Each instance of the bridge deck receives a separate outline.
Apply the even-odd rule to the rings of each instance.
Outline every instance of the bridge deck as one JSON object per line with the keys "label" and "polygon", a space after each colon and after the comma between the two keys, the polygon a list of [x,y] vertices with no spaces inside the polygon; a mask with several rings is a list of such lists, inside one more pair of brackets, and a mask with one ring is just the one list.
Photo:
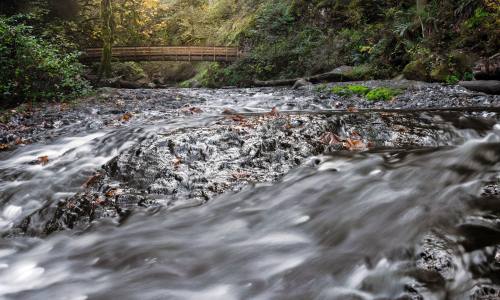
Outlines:
{"label": "bridge deck", "polygon": [[[241,53],[237,47],[114,47],[113,50],[112,57],[117,60],[124,61],[236,61],[241,55]],[[102,48],[93,48],[84,50],[83,61],[100,61],[102,54]]]}

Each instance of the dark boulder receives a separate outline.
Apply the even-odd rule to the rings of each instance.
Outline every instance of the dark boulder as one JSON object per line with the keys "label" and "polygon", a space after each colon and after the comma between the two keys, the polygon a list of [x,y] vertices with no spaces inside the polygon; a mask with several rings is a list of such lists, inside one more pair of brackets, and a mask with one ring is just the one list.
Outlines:
{"label": "dark boulder", "polygon": [[425,63],[420,60],[416,60],[416,61],[411,62],[407,65],[405,67],[403,71],[403,74],[405,78],[409,80],[426,81],[429,79],[429,73],[425,64]]}

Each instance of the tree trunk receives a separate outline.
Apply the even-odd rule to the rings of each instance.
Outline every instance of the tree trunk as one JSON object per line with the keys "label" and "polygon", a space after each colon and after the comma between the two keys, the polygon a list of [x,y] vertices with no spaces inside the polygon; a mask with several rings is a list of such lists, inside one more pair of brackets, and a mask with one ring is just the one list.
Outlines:
{"label": "tree trunk", "polygon": [[114,32],[115,26],[114,22],[112,4],[112,0],[101,0],[101,9],[102,31],[103,51],[101,59],[101,63],[99,71],[99,79],[103,77],[107,78],[111,77],[111,69],[112,49],[114,41]]}
{"label": "tree trunk", "polygon": [[425,8],[427,4],[427,0],[416,0],[417,9],[417,13],[421,27],[422,33],[422,37],[425,38],[425,26],[422,19],[422,15],[425,10]]}

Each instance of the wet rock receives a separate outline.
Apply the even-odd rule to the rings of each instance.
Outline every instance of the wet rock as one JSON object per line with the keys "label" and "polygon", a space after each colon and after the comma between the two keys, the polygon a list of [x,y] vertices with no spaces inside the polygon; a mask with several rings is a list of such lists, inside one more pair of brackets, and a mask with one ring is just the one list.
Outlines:
{"label": "wet rock", "polygon": [[471,300],[495,300],[500,299],[500,287],[495,285],[484,285],[486,284],[475,287],[471,293]]}
{"label": "wet rock", "polygon": [[[173,209],[177,207],[199,205],[226,191],[238,191],[252,183],[276,181],[307,158],[318,154],[339,151],[364,151],[370,149],[393,147],[437,146],[452,143],[455,137],[450,126],[450,133],[445,133],[446,123],[438,126],[425,118],[403,118],[397,115],[383,115],[377,114],[336,116],[308,114],[283,115],[277,112],[254,116],[227,115],[209,126],[160,132],[142,140],[113,159],[103,167],[101,179],[84,191],[58,205],[55,213],[37,212],[43,218],[50,217],[44,228],[46,234],[66,228],[81,228],[104,216],[119,218],[130,211],[144,207],[167,207]],[[121,194],[110,197],[110,188],[122,190]],[[181,102],[168,105],[180,106]]]}
{"label": "wet rock", "polygon": [[424,239],[417,252],[417,259],[416,263],[417,271],[416,275],[420,282],[423,282],[427,284],[444,286],[445,282],[453,279],[456,271],[456,267],[453,261],[453,252],[450,246],[450,242],[435,234],[428,234]]}
{"label": "wet rock", "polygon": [[494,215],[486,215],[482,216],[469,216],[462,222],[458,225],[457,229],[463,238],[462,242],[466,249],[470,251],[484,247],[494,245],[500,243],[500,218]]}
{"label": "wet rock", "polygon": [[462,81],[458,84],[470,90],[479,92],[483,92],[487,94],[500,95],[500,81],[492,80],[479,80],[475,81]]}
{"label": "wet rock", "polygon": [[305,79],[300,79],[298,80],[294,83],[294,84],[292,88],[294,89],[298,89],[302,88],[313,85],[308,81]]}

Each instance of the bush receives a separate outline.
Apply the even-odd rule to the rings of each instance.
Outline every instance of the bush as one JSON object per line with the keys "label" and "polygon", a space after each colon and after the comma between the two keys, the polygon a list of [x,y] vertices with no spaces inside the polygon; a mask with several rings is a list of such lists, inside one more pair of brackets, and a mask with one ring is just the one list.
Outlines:
{"label": "bush", "polygon": [[1,101],[0,106],[11,106],[27,101],[52,100],[63,100],[76,97],[88,90],[88,83],[80,77],[82,66],[78,61],[78,52],[64,53],[59,50],[62,46],[49,43],[32,35],[32,28],[21,24],[14,24],[10,18],[0,17],[0,67],[0,93]]}

